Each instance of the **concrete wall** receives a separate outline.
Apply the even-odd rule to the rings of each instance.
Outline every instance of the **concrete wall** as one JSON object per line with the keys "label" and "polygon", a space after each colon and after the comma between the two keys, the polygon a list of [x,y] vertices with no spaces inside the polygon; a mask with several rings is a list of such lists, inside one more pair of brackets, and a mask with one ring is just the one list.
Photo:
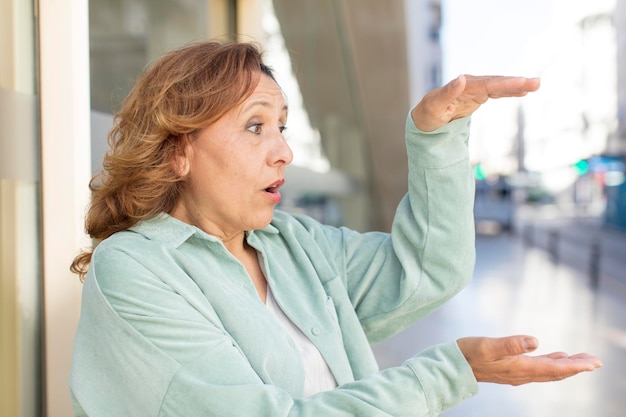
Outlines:
{"label": "concrete wall", "polygon": [[364,192],[342,202],[346,225],[359,229],[389,230],[395,208],[407,188],[407,167],[404,140],[404,126],[410,103],[404,0],[395,0],[382,2],[374,0],[305,0],[297,2],[286,0],[274,0],[274,5],[311,122],[320,132],[325,153],[333,166],[358,179]]}

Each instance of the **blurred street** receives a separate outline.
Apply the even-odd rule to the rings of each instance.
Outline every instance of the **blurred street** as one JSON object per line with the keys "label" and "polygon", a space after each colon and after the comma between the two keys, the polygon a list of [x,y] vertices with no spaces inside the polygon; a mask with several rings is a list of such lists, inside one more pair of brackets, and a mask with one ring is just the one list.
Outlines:
{"label": "blurred street", "polygon": [[[578,375],[565,381],[526,385],[517,387],[481,383],[479,395],[442,414],[447,417],[552,417],[561,415],[571,417],[623,417],[626,406],[626,290],[626,282],[609,274],[602,274],[598,286],[594,289],[587,268],[568,262],[561,262],[539,245],[531,244],[520,235],[508,234],[479,235],[477,239],[477,263],[473,282],[456,297],[424,320],[391,339],[373,347],[382,368],[397,365],[420,350],[434,344],[467,336],[488,336],[495,337],[513,334],[528,334],[536,336],[540,340],[539,354],[561,351],[569,353],[589,352],[600,357],[605,365],[593,373]],[[577,257],[570,247],[570,257]]]}
{"label": "blurred street", "polygon": [[607,225],[603,219],[602,210],[594,214],[581,214],[571,209],[559,208],[550,205],[541,207],[520,206],[516,211],[515,231],[527,244],[543,249],[549,253],[553,261],[570,265],[582,273],[586,273],[592,284],[600,286],[605,285],[611,286],[616,281],[626,285],[626,232]]}

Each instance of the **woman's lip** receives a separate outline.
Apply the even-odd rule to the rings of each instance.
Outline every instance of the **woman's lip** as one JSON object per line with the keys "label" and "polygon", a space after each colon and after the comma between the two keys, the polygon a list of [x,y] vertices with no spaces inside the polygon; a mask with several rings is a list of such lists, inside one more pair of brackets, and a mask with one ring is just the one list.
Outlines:
{"label": "woman's lip", "polygon": [[280,202],[282,197],[279,191],[279,189],[285,182],[284,178],[282,178],[278,180],[271,184],[263,190],[267,197],[274,203],[278,203]]}
{"label": "woman's lip", "polygon": [[265,194],[272,202],[277,204],[278,203],[281,201],[282,197],[279,191],[277,190],[274,192],[264,191]]}
{"label": "woman's lip", "polygon": [[284,178],[280,178],[280,179],[271,184],[267,187],[266,186],[265,190],[272,188],[278,188],[284,184],[285,183],[285,179]]}

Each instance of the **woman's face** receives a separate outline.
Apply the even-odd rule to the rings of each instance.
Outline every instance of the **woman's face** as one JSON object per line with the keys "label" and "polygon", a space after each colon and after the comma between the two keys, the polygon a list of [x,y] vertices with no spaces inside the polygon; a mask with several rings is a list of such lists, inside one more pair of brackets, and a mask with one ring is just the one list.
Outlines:
{"label": "woman's face", "polygon": [[186,155],[177,161],[177,168],[185,177],[186,184],[172,215],[188,223],[195,225],[209,233],[225,240],[241,232],[265,227],[272,219],[274,206],[282,200],[278,189],[284,182],[283,174],[286,166],[292,161],[292,153],[282,134],[287,118],[287,108],[282,92],[277,84],[269,76],[261,75],[259,82],[252,94],[242,104],[228,112],[216,122],[200,131],[196,138],[192,139],[186,150]]}

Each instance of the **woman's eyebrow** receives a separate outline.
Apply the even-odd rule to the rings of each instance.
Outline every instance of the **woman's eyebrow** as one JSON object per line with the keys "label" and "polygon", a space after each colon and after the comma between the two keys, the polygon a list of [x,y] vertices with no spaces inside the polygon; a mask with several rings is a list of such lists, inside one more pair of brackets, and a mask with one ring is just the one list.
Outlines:
{"label": "woman's eyebrow", "polygon": [[[251,102],[247,104],[242,108],[242,112],[244,112],[258,106],[265,107],[269,107],[273,104],[271,102],[266,100],[260,99],[261,100],[256,100]],[[288,108],[289,107],[285,104],[282,109],[282,111],[287,112]]]}

